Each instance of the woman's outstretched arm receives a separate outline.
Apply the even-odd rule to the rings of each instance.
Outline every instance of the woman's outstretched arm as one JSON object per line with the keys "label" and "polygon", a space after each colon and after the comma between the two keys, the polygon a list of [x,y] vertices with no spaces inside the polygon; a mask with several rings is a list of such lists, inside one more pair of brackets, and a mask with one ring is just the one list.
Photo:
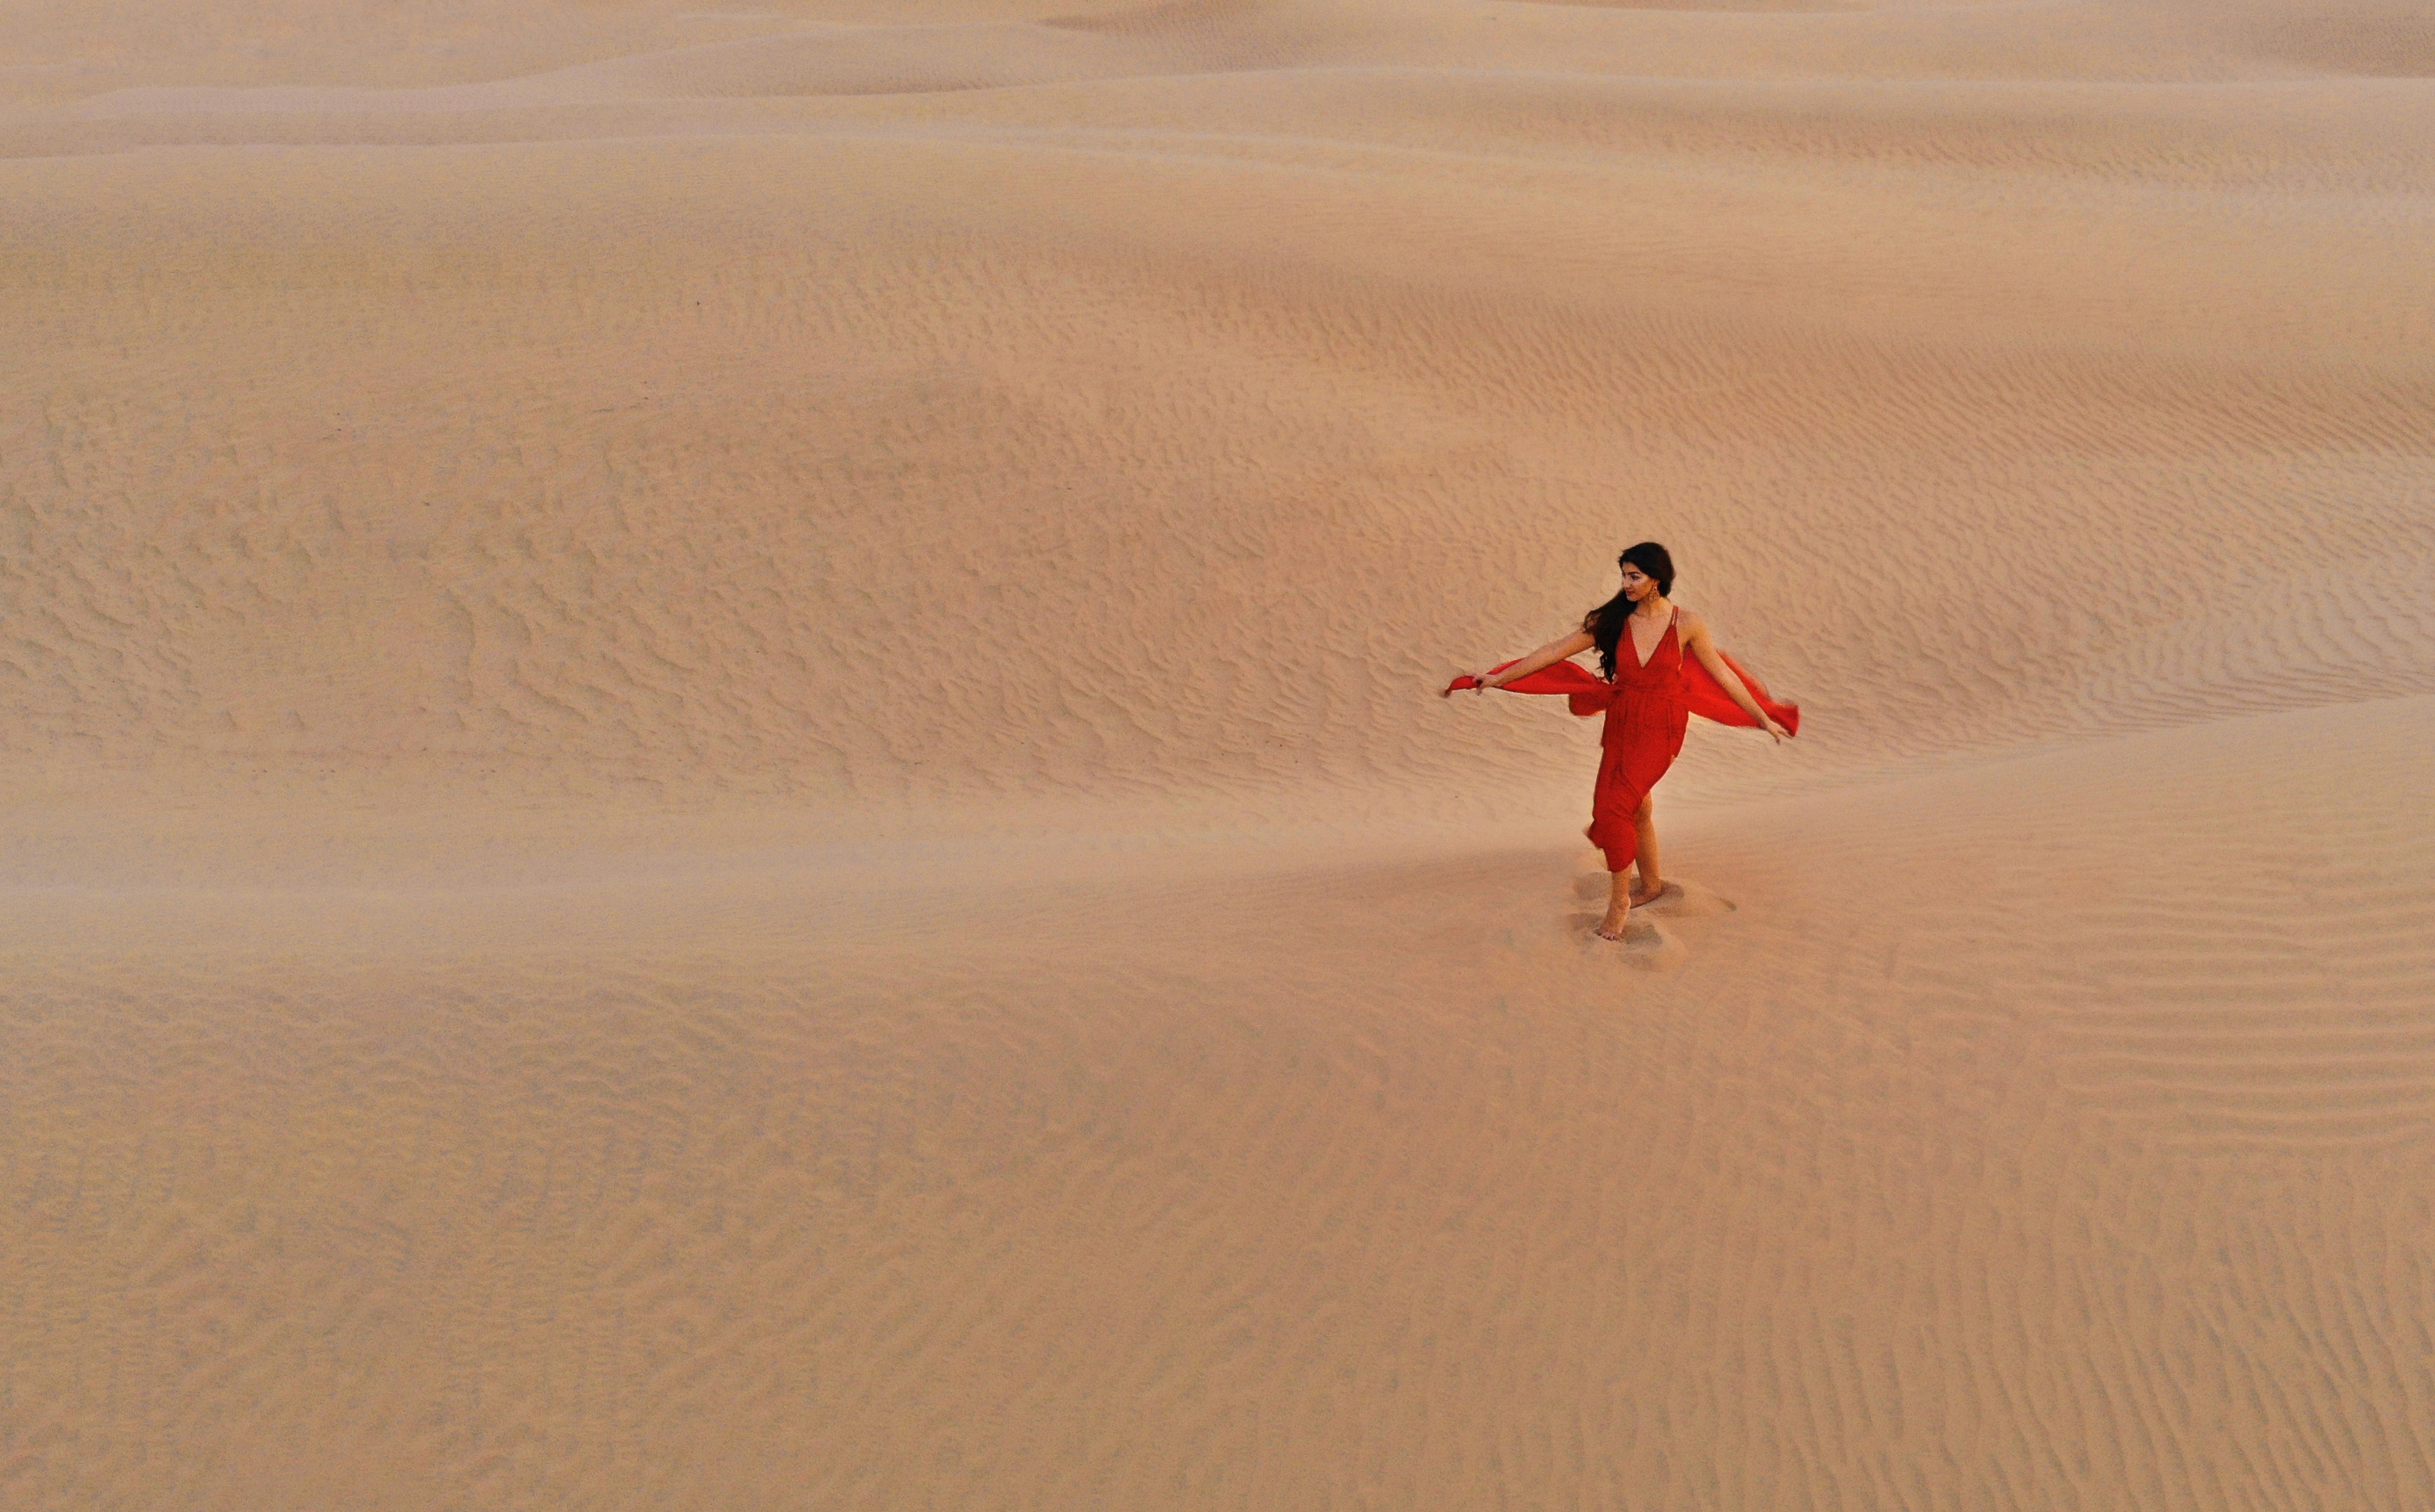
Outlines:
{"label": "woman's outstretched arm", "polygon": [[1681,614],[1684,644],[1732,699],[1779,744],[1789,732],[1760,707],[1741,679],[1718,652],[1703,619],[1684,610]]}
{"label": "woman's outstretched arm", "polygon": [[[1539,647],[1492,678],[1484,673],[1470,674],[1478,680],[1475,692],[1497,688],[1591,648],[1596,643],[1587,632],[1576,631],[1566,636]],[[1450,696],[1451,688],[1441,696]]]}

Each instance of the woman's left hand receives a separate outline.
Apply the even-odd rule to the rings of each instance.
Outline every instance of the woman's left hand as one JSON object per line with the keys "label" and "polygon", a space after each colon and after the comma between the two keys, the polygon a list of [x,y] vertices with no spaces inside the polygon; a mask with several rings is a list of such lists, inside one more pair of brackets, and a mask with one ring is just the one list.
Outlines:
{"label": "woman's left hand", "polygon": [[1764,718],[1762,727],[1772,738],[1778,744],[1790,737],[1790,733],[1778,722],[1771,718]]}

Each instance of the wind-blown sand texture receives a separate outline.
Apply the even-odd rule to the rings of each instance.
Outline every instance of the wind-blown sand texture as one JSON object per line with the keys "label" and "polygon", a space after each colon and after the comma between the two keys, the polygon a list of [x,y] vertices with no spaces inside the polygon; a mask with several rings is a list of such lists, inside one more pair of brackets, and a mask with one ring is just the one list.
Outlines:
{"label": "wind-blown sand texture", "polygon": [[[2435,1488],[2435,16],[2398,0],[1872,5],[786,0],[726,11],[640,2],[0,6],[0,1503],[21,1509],[872,1508],[2426,1509]],[[1701,728],[1659,794],[1667,868],[1686,887],[1624,951],[1590,942],[1577,866],[1597,733],[1545,699],[1433,696],[1446,678],[1549,638],[1611,590],[1613,553],[1646,536],[1674,548],[1685,601],[1806,716],[1795,746]]]}

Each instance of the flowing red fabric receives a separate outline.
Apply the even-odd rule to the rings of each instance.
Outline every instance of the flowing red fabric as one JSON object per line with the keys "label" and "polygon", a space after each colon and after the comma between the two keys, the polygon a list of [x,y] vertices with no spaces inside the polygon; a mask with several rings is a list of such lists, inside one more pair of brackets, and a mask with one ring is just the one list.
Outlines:
{"label": "flowing red fabric", "polygon": [[[1506,685],[1500,691],[1528,694],[1569,696],[1571,713],[1584,717],[1606,711],[1618,690],[1580,665],[1563,661]],[[1758,727],[1694,657],[1683,660],[1682,693],[1688,711],[1718,723],[1747,728]],[[1799,732],[1800,708],[1773,701],[1764,685],[1734,658],[1720,651],[1719,658],[1736,672],[1759,706],[1793,735]],[[1477,686],[1477,679],[1467,675],[1453,680],[1447,692],[1463,691]],[[1490,668],[1492,676],[1513,664],[1514,659]]]}
{"label": "flowing red fabric", "polygon": [[[1602,680],[1571,662],[1559,662],[1504,686],[1509,691],[1566,696],[1574,714],[1606,713],[1588,839],[1605,852],[1609,871],[1623,872],[1636,860],[1638,810],[1649,793],[1670,767],[1683,744],[1689,715],[1694,713],[1721,723],[1750,727],[1756,725],[1695,659],[1684,655],[1673,621],[1645,663],[1634,661],[1629,644],[1620,647],[1615,678]],[[1798,731],[1799,709],[1774,702],[1757,679],[1729,658],[1724,658],[1764,712],[1788,730]],[[1479,685],[1467,675],[1450,684],[1448,693]],[[1514,663],[1509,662],[1492,669],[1492,675]]]}

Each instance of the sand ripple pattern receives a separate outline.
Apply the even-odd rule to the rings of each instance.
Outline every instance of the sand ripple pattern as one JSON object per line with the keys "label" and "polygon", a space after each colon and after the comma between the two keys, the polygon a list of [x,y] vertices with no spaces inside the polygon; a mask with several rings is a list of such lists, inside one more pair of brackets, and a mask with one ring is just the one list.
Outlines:
{"label": "sand ripple pattern", "polygon": [[[9,1372],[0,1483],[11,1505],[216,1507],[1129,1505],[1908,1507],[2414,1508],[2434,1495],[2432,962],[2422,901],[2392,886],[2435,844],[2423,762],[2435,699],[2134,737],[1886,789],[1753,806],[1673,832],[1674,866],[1742,904],[1682,926],[1691,958],[1657,975],[1583,951],[1563,911],[1564,849],[1304,857],[1283,867],[1170,852],[1062,865],[1054,846],[924,879],[780,868],[722,879],[356,896],[336,889],[14,895],[4,942],[19,966],[0,1025],[0,1242]],[[2392,800],[2372,833],[2337,833],[2280,906],[2256,864],[2303,843],[2340,790]]]}
{"label": "sand ripple pattern", "polygon": [[[1578,767],[1582,739],[1521,708],[1448,716],[1424,696],[1448,670],[1552,633],[1603,594],[1610,541],[1656,535],[1687,562],[1684,594],[1821,719],[1788,763],[1723,756],[1686,766],[1684,792],[1739,797],[2004,746],[2428,691],[2435,473],[2435,95],[2289,64],[2267,43],[2234,68],[2218,28],[2164,9],[2103,22],[2104,46],[2181,71],[2171,86],[2007,47],[2035,19],[2012,7],[1944,11],[1953,40],[2022,67],[1968,77],[1889,43],[1909,11],[1727,17],[1552,6],[1516,10],[1481,63],[1471,22],[1378,11],[1175,6],[887,24],[784,18],[653,46],[461,83],[224,78],[26,96],[0,118],[9,349],[23,401],[0,411],[0,682],[12,703],[0,755],[22,769],[378,770],[387,790],[782,796],[904,825],[935,812],[1084,799],[1428,808],[1449,784],[1542,791]],[[1666,48],[1722,22],[1862,50],[1871,77],[1781,77],[1727,50],[1668,68]],[[2254,605],[2289,572],[2321,585],[2294,622],[2269,624]],[[2385,20],[2358,12],[2358,74],[2376,74]]]}
{"label": "sand ripple pattern", "polygon": [[[1723,1512],[2422,1512],[2435,1503],[2435,22],[2396,0],[2006,4],[782,0],[744,9],[478,0],[14,7],[0,65],[0,1506],[71,1509],[1706,1508]],[[1596,731],[1541,702],[1432,697],[1447,675],[1551,636],[1607,593],[1613,550],[1648,535],[1677,550],[1685,599],[1807,716],[1793,747],[1703,727],[1661,793],[1668,871],[1737,907],[1666,921],[1661,961],[1586,946],[1573,869]]]}

